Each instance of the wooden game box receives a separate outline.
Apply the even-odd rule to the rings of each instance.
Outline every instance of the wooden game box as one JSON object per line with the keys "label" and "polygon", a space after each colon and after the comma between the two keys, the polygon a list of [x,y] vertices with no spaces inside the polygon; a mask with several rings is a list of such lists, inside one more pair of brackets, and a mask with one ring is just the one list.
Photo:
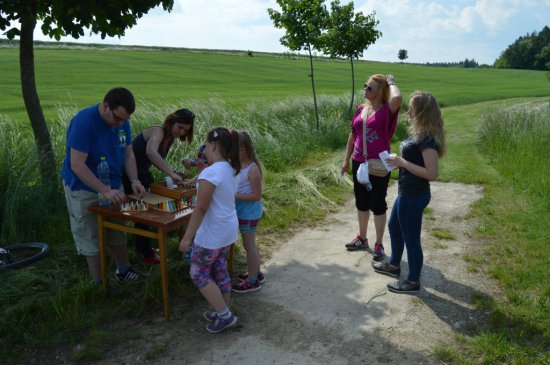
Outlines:
{"label": "wooden game box", "polygon": [[155,183],[150,184],[150,192],[158,195],[165,196],[170,198],[179,200],[193,195],[196,193],[196,189],[186,189],[178,187],[174,188],[168,188],[165,182],[161,182]]}

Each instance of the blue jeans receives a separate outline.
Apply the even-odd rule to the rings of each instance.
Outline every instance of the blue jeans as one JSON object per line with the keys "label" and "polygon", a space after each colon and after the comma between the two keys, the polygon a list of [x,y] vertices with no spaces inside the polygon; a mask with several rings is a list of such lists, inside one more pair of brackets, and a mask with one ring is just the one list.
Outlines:
{"label": "blue jeans", "polygon": [[420,241],[423,211],[428,204],[431,198],[430,190],[427,190],[418,196],[409,197],[399,194],[394,203],[388,225],[388,229],[390,234],[392,253],[390,260],[390,264],[396,266],[400,264],[405,246],[407,249],[407,256],[409,268],[407,279],[418,283],[423,265],[423,254]]}

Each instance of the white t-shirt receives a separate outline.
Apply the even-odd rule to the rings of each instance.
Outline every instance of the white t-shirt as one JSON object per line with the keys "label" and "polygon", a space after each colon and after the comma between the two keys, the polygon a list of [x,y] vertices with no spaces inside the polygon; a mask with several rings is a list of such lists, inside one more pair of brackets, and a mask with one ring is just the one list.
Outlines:
{"label": "white t-shirt", "polygon": [[238,178],[235,174],[235,171],[229,163],[225,161],[221,161],[205,168],[199,175],[198,180],[205,180],[215,185],[214,193],[208,209],[196,234],[194,242],[199,246],[210,249],[218,249],[229,245],[237,241],[238,237],[238,220],[235,207],[235,196],[238,184]]}

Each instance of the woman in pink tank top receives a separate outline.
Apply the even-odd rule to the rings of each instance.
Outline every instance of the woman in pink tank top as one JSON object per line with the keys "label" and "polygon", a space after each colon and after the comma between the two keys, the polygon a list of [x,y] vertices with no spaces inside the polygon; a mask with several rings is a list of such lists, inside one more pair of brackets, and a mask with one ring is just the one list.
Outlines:
{"label": "woman in pink tank top", "polygon": [[[359,232],[353,240],[345,245],[348,251],[355,251],[366,250],[373,253],[374,260],[379,261],[385,257],[383,245],[382,245],[386,222],[386,214],[387,208],[386,197],[390,174],[382,177],[369,174],[369,179],[372,185],[370,189],[357,181],[357,172],[359,165],[365,161],[365,153],[368,160],[379,159],[379,153],[383,151],[390,151],[390,142],[397,124],[398,114],[402,100],[401,92],[396,84],[395,78],[391,75],[376,74],[371,76],[364,85],[365,95],[365,102],[358,107],[351,122],[351,130],[348,138],[344,161],[341,170],[342,175],[348,172],[350,156],[352,159],[352,169],[356,206],[358,213]],[[376,235],[374,250],[369,247],[367,237],[367,228],[371,210],[373,212]],[[363,150],[363,134],[366,139],[366,154]],[[365,132],[362,130],[365,124]]]}

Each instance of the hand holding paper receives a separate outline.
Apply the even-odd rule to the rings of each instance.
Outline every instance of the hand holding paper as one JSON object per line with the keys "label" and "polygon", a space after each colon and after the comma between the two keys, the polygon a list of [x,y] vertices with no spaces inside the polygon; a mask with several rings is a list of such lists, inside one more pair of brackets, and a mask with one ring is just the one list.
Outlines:
{"label": "hand holding paper", "polygon": [[380,153],[379,152],[379,156],[384,165],[388,171],[390,171],[396,168],[398,166],[390,165],[388,164],[386,160],[386,159],[396,156],[396,154],[395,153],[389,154],[388,151],[384,151]]}

